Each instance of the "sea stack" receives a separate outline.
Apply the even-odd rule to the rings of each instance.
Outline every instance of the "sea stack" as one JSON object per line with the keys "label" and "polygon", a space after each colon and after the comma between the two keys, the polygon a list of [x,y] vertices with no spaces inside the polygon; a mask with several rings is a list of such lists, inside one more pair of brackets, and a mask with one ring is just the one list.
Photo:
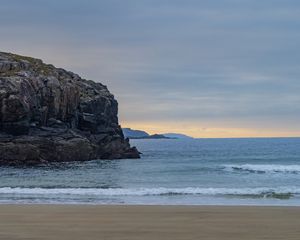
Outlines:
{"label": "sea stack", "polygon": [[44,63],[38,59],[0,52],[0,165],[28,165],[54,162],[77,161],[85,161],[95,159],[108,159],[139,158],[139,151],[134,147],[130,147],[129,140],[125,139],[121,128],[118,122],[118,104],[114,97],[104,85],[90,80],[86,80],[71,72]]}

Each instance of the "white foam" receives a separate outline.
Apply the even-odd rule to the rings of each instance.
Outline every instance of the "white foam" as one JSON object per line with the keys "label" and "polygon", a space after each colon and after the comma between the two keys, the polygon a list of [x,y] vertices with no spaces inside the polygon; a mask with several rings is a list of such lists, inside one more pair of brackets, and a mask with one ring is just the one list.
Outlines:
{"label": "white foam", "polygon": [[234,171],[244,171],[255,172],[274,173],[300,173],[300,165],[286,165],[266,164],[242,164],[240,165],[224,165],[225,170]]}
{"label": "white foam", "polygon": [[106,189],[96,188],[55,188],[51,189],[47,188],[36,188],[4,187],[0,189],[0,194],[27,195],[71,195],[88,196],[86,195],[95,196],[144,196],[175,195],[260,195],[272,193],[279,194],[300,194],[300,187],[282,187],[270,188],[266,187],[252,188],[200,188],[196,187],[178,188],[162,188],[164,187],[156,188],[128,188],[124,189],[120,188],[110,188]]}

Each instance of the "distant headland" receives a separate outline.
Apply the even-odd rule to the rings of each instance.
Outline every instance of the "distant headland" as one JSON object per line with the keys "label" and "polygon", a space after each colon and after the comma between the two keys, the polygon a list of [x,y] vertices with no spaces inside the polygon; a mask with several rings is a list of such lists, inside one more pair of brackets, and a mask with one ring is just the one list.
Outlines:
{"label": "distant headland", "polygon": [[179,133],[172,133],[154,134],[150,134],[145,131],[141,130],[136,130],[129,128],[123,128],[123,133],[125,137],[125,138],[134,139],[192,139],[194,138],[187,135]]}

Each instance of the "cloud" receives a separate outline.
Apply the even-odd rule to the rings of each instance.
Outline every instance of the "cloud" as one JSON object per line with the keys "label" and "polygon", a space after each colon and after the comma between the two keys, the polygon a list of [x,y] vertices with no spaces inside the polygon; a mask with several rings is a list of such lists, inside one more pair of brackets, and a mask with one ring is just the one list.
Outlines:
{"label": "cloud", "polygon": [[254,131],[272,125],[272,129],[278,128],[288,131],[299,128],[297,123],[300,115],[300,64],[300,51],[298,45],[300,38],[299,28],[300,22],[300,2],[295,0],[272,0],[268,1],[248,0],[197,1],[193,0],[182,1],[176,0],[130,0],[126,1],[116,0],[90,1],[76,0],[72,1],[62,0],[47,1],[43,0],[3,0],[0,10],[1,50],[16,52],[41,58],[50,63],[76,72],[87,78],[102,82],[115,94],[120,103],[120,120],[127,124],[139,122],[165,122],[178,124],[182,122],[197,125],[201,122],[209,128],[228,127],[250,128]]}

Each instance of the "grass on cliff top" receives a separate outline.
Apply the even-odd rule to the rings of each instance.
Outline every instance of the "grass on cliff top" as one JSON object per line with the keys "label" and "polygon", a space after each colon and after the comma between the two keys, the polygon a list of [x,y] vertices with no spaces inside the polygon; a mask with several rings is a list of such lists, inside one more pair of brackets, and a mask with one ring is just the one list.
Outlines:
{"label": "grass on cliff top", "polygon": [[13,59],[14,60],[19,62],[22,61],[26,61],[32,64],[35,64],[37,61],[38,60],[31,57],[23,56],[15,54],[10,54],[10,55]]}
{"label": "grass on cliff top", "polygon": [[[30,70],[38,74],[45,75],[50,75],[54,73],[56,68],[51,64],[46,64],[41,60],[36,58],[25,56],[20,55],[12,53],[0,52],[0,54],[6,55],[12,61],[20,63],[24,63],[25,62],[29,64],[28,68],[29,69],[25,68],[30,71]],[[0,73],[1,76],[9,76],[7,77],[14,76],[17,72],[18,74],[19,70],[13,69],[12,70],[5,72]]]}
{"label": "grass on cliff top", "polygon": [[33,58],[31,57],[18,55],[16,54],[10,54],[10,55],[13,59],[14,60],[18,62],[25,61],[26,61],[34,68],[39,72],[42,74],[48,75],[51,71],[51,65],[47,66],[49,65],[43,63],[42,60]]}

